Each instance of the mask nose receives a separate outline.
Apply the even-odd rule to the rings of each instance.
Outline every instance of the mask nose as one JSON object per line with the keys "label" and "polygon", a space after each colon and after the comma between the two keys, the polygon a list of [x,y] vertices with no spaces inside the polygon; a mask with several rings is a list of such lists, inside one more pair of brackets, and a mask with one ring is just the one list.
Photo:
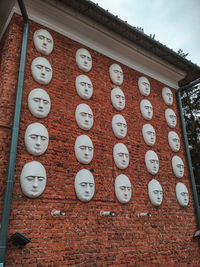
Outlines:
{"label": "mask nose", "polygon": [[126,187],[124,191],[124,196],[127,196],[128,195],[128,191]]}
{"label": "mask nose", "polygon": [[122,158],[122,161],[125,162],[126,160],[126,158],[125,153]]}
{"label": "mask nose", "polygon": [[85,192],[88,193],[89,193],[89,183],[88,185],[87,183]]}
{"label": "mask nose", "polygon": [[88,63],[87,59],[85,57],[84,62],[84,64],[87,65]]}
{"label": "mask nose", "polygon": [[37,146],[40,146],[41,144],[41,137],[39,136],[37,136],[36,143]]}
{"label": "mask nose", "polygon": [[86,83],[85,88],[85,92],[88,92],[88,85]]}
{"label": "mask nose", "polygon": [[47,38],[44,38],[43,41],[43,45],[45,45],[46,47],[47,43]]}
{"label": "mask nose", "polygon": [[41,108],[42,110],[43,106],[43,100],[41,98],[39,101],[39,108]]}
{"label": "mask nose", "polygon": [[36,177],[35,176],[33,184],[33,188],[37,188],[38,186],[38,178]]}
{"label": "mask nose", "polygon": [[89,151],[89,150],[87,146],[85,149],[85,155],[87,155],[88,157]]}
{"label": "mask nose", "polygon": [[45,67],[43,66],[41,70],[41,73],[44,77],[45,75]]}
{"label": "mask nose", "polygon": [[89,120],[89,115],[87,114],[86,113],[85,122],[88,122]]}

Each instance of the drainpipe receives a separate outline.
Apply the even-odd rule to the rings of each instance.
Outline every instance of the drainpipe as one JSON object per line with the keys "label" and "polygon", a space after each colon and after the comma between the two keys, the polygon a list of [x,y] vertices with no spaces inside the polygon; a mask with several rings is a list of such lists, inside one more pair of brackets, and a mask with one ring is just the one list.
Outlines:
{"label": "drainpipe", "polygon": [[184,117],[183,112],[181,97],[181,91],[185,90],[194,86],[200,83],[200,78],[197,79],[187,85],[180,88],[179,89],[177,93],[177,99],[178,103],[182,129],[184,140],[185,147],[187,160],[189,171],[192,189],[194,200],[196,214],[197,220],[198,229],[200,229],[200,209],[198,197],[195,180],[192,164],[190,151],[189,149],[189,145],[188,141],[187,134]]}
{"label": "drainpipe", "polygon": [[26,60],[26,53],[28,40],[29,26],[28,16],[24,5],[23,0],[18,0],[18,2],[22,15],[24,22],[24,29],[22,41],[21,53],[19,70],[16,97],[13,126],[12,129],[12,134],[9,159],[8,170],[4,199],[4,204],[3,208],[1,225],[0,236],[0,267],[4,266],[6,249],[7,238],[8,234],[8,230],[10,211],[12,196],[14,178],[14,174],[16,158],[18,139],[19,125],[21,109],[22,96],[24,80],[24,76]]}

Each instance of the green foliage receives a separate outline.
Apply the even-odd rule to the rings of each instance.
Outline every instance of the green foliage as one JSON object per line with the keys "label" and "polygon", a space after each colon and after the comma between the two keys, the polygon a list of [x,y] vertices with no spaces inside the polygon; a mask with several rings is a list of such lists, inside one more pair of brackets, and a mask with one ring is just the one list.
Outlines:
{"label": "green foliage", "polygon": [[193,167],[196,183],[198,194],[200,197],[200,84],[186,90],[182,94],[182,103],[184,112],[184,116],[186,125],[187,132],[189,144]]}
{"label": "green foliage", "polygon": [[183,53],[185,52],[181,49],[180,48],[177,52],[181,57],[186,58],[187,57],[189,53]]}

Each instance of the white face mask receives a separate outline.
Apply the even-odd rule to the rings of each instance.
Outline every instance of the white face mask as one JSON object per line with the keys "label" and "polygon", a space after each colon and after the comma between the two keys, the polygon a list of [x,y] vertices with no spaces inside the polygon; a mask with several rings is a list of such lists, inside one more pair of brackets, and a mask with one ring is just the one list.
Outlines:
{"label": "white face mask", "polygon": [[45,55],[49,55],[52,52],[54,44],[53,41],[53,39],[50,33],[44,29],[41,29],[34,32],[34,34],[33,39],[36,50],[41,53]]}
{"label": "white face mask", "polygon": [[145,96],[149,96],[150,94],[150,84],[147,78],[143,77],[140,77],[138,80],[138,85],[140,93]]}
{"label": "white face mask", "polygon": [[168,142],[170,146],[170,148],[171,148],[173,152],[178,152],[180,149],[180,139],[177,133],[173,131],[170,131],[168,134]]}
{"label": "white face mask", "polygon": [[93,113],[90,107],[86,104],[79,104],[76,109],[75,114],[76,121],[79,127],[84,130],[88,130],[87,131],[91,129],[93,125]]}
{"label": "white face mask", "polygon": [[172,168],[174,173],[177,178],[182,178],[184,174],[184,164],[181,158],[177,156],[173,156],[172,161]]}
{"label": "white face mask", "polygon": [[164,101],[166,105],[171,106],[173,103],[173,96],[172,92],[169,88],[165,87],[162,89],[162,95],[163,101]]}
{"label": "white face mask", "polygon": [[39,123],[31,123],[27,128],[25,134],[25,145],[28,152],[33,155],[38,156],[43,154],[46,150],[48,146],[49,141],[49,137],[48,132],[45,126]]}
{"label": "white face mask", "polygon": [[148,124],[144,124],[146,125],[143,125],[142,132],[144,140],[147,145],[152,146],[155,144],[156,138],[156,134],[154,128],[153,129],[152,125]]}
{"label": "white face mask", "polygon": [[143,99],[140,103],[140,110],[143,117],[147,120],[151,120],[153,115],[153,108],[151,103],[149,103],[151,102],[145,99]]}
{"label": "white face mask", "polygon": [[35,198],[41,195],[45,189],[46,185],[46,172],[44,167],[41,163],[36,161],[32,161],[24,165],[23,169],[22,170],[20,178],[20,182],[23,193],[27,196],[31,198]]}
{"label": "white face mask", "polygon": [[129,153],[127,147],[122,143],[119,143],[115,144],[115,145],[113,149],[113,155],[116,166],[120,169],[126,169],[128,167],[129,163]]}
{"label": "white face mask", "polygon": [[117,176],[115,180],[115,194],[117,198],[120,203],[124,203],[124,204],[129,202],[131,198],[132,193],[131,184],[129,179],[126,175],[122,174],[118,176]]}
{"label": "white face mask", "polygon": [[176,196],[178,201],[181,206],[186,207],[188,205],[189,201],[189,195],[187,187],[182,183],[181,184],[180,182],[176,184]]}
{"label": "white face mask", "polygon": [[113,90],[112,88],[111,95],[111,101],[114,108],[119,111],[123,110],[125,106],[125,96],[123,92],[120,88],[114,88]]}
{"label": "white face mask", "polygon": [[156,206],[160,206],[162,202],[163,198],[163,192],[162,188],[160,184],[157,180],[153,179],[148,183],[148,193],[151,203]]}
{"label": "white face mask", "polygon": [[165,110],[165,115],[166,121],[169,127],[171,128],[175,128],[176,126],[177,120],[176,115],[173,110],[168,108],[168,109]]}
{"label": "white face mask", "polygon": [[122,139],[126,136],[127,132],[127,125],[126,121],[122,115],[118,114],[117,114],[113,116],[112,121],[112,129],[114,134],[117,138]]}
{"label": "white face mask", "polygon": [[85,75],[79,75],[76,79],[75,84],[78,95],[83,99],[87,100],[91,98],[93,94],[93,86],[91,80]]}
{"label": "white face mask", "polygon": [[91,172],[85,169],[81,169],[76,175],[75,180],[75,191],[78,199],[84,202],[88,202],[89,201],[93,198],[95,190],[95,184],[93,176]]}
{"label": "white face mask", "polygon": [[149,173],[153,174],[151,175],[156,175],[158,173],[159,167],[159,160],[157,155],[154,151],[150,150],[146,152],[145,157],[145,161],[146,167]]}
{"label": "white face mask", "polygon": [[121,68],[118,64],[112,64],[109,69],[110,78],[113,84],[118,85],[118,86],[122,84],[123,82],[123,72]]}
{"label": "white face mask", "polygon": [[28,103],[29,109],[32,114],[33,115],[38,118],[45,118],[48,114],[50,110],[51,104],[50,98],[46,91],[40,88],[36,88],[29,93],[28,99]]}
{"label": "white face mask", "polygon": [[92,141],[87,135],[80,135],[82,136],[78,136],[75,142],[75,154],[78,161],[83,164],[88,164],[92,161],[93,157],[94,149]]}
{"label": "white face mask", "polygon": [[49,62],[46,58],[41,57],[37,57],[32,61],[31,68],[32,75],[35,81],[39,83],[39,84],[43,84],[45,85],[49,84],[52,78],[52,72],[53,74],[52,68]]}
{"label": "white face mask", "polygon": [[77,50],[76,55],[76,62],[79,68],[85,72],[89,72],[91,70],[92,66],[92,58],[88,50],[81,48]]}

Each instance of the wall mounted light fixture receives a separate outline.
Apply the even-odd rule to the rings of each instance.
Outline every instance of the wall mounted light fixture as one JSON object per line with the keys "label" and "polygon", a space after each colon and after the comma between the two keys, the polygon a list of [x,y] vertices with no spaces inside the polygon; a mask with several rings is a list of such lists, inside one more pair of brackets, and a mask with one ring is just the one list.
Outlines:
{"label": "wall mounted light fixture", "polygon": [[148,217],[152,216],[152,214],[148,212],[149,213],[140,213],[139,212],[138,217]]}
{"label": "wall mounted light fixture", "polygon": [[58,215],[65,216],[66,215],[66,211],[64,210],[52,210],[51,213],[52,216],[60,216]]}
{"label": "wall mounted light fixture", "polygon": [[113,211],[100,211],[100,215],[103,216],[115,216],[115,212]]}

